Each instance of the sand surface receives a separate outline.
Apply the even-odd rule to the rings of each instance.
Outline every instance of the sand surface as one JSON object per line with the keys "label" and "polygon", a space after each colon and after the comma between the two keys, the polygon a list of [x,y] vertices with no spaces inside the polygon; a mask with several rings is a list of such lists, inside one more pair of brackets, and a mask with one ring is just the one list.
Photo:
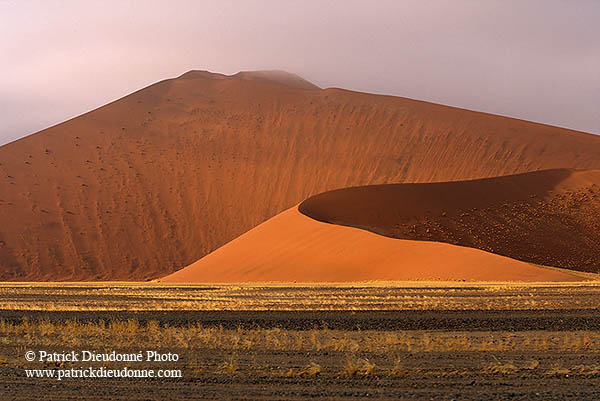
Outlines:
{"label": "sand surface", "polygon": [[321,221],[361,228],[395,238],[444,242],[476,248],[532,263],[597,273],[600,268],[600,170],[582,171],[558,169],[488,179],[443,183],[383,185],[358,187],[331,191],[316,195],[303,202],[299,208],[302,213]]}
{"label": "sand surface", "polygon": [[437,242],[394,239],[355,228],[320,222],[301,214],[296,206],[269,220],[187,267],[164,278],[161,282],[222,282],[283,281],[328,282],[375,280],[433,280],[522,281],[526,282],[549,281],[576,281],[582,279],[577,276],[536,266],[523,262],[475,249]]}
{"label": "sand surface", "polygon": [[551,168],[600,168],[600,137],[534,123],[396,97],[365,94],[336,89],[319,89],[298,77],[281,73],[243,73],[232,77],[193,70],[176,79],[162,81],[88,113],[0,148],[0,280],[142,280],[163,276],[189,264],[308,197],[331,189],[370,184],[443,181],[486,177]]}

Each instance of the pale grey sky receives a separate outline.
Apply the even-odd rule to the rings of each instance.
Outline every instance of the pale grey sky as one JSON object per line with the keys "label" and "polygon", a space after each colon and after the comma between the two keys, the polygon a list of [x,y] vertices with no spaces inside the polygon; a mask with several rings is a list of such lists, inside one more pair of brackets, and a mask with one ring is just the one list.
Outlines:
{"label": "pale grey sky", "polygon": [[230,74],[241,70],[280,69],[296,73],[322,87],[339,87],[370,92],[391,94],[505,115],[596,133],[600,132],[600,1],[512,0],[475,0],[311,1],[305,0],[171,1],[56,1],[0,0],[0,145],[73,117],[157,81],[178,75],[191,69],[203,69]]}

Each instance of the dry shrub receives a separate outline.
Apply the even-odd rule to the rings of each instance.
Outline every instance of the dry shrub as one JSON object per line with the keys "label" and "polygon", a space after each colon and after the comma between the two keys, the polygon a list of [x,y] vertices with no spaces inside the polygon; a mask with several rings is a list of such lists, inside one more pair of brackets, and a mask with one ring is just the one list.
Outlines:
{"label": "dry shrub", "polygon": [[224,361],[220,368],[220,371],[224,373],[233,374],[238,371],[238,363],[235,357],[232,354],[228,360]]}
{"label": "dry shrub", "polygon": [[511,361],[504,363],[499,361],[495,361],[487,366],[484,370],[486,373],[499,374],[513,374],[518,372],[519,368]]}
{"label": "dry shrub", "polygon": [[527,362],[522,366],[522,369],[527,370],[534,370],[538,368],[539,366],[539,361],[536,360],[532,360]]}
{"label": "dry shrub", "polygon": [[544,373],[549,376],[558,376],[567,375],[571,374],[571,369],[565,368],[558,364],[554,364],[549,370]]}
{"label": "dry shrub", "polygon": [[600,375],[600,365],[587,366],[585,365],[577,365],[572,368],[571,371],[578,374],[588,376],[596,376]]}
{"label": "dry shrub", "polygon": [[320,365],[319,365],[313,361],[302,371],[298,373],[300,374],[298,375],[303,375],[316,376],[320,374],[322,370]]}
{"label": "dry shrub", "polygon": [[348,356],[346,359],[344,369],[344,373],[349,376],[364,375],[370,375],[375,371],[376,365],[365,358],[358,358],[354,356]]}
{"label": "dry shrub", "polygon": [[402,360],[399,356],[394,359],[393,363],[393,367],[389,370],[392,375],[399,375],[408,373],[408,369],[405,368],[402,363]]}

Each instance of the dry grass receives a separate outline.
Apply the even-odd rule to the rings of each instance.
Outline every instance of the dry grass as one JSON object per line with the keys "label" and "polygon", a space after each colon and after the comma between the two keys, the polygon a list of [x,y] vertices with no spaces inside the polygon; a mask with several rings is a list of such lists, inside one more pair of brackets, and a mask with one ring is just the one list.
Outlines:
{"label": "dry grass", "polygon": [[516,373],[520,370],[512,361],[506,362],[495,361],[486,367],[484,370],[485,373],[498,374],[512,374]]}
{"label": "dry grass", "polygon": [[225,361],[223,363],[220,368],[221,373],[233,374],[237,372],[238,370],[238,362],[236,358],[232,355]]}
{"label": "dry grass", "polygon": [[[253,372],[291,377],[305,376],[312,377],[324,374],[352,377],[409,375],[413,374],[444,377],[486,374],[493,375],[540,375],[544,377],[600,377],[600,365],[594,364],[563,364],[543,356],[548,355],[590,354],[600,352],[600,331],[520,332],[495,332],[351,331],[333,330],[324,326],[306,331],[278,329],[205,327],[200,324],[191,324],[187,326],[170,326],[154,321],[144,323],[136,320],[84,322],[73,321],[25,320],[15,322],[0,319],[0,350],[13,349],[13,353],[0,352],[0,366],[8,364],[18,366],[24,362],[22,356],[27,350],[48,348],[75,349],[82,346],[102,352],[117,349],[164,349],[193,357],[182,362],[192,375],[213,374],[232,375]],[[452,358],[455,354],[466,353],[482,361],[463,366],[420,368],[411,363],[411,358],[420,353],[419,358],[428,358],[427,354],[432,354],[437,358],[440,353]],[[264,360],[257,362],[256,355],[287,355],[303,355],[310,363],[300,368],[305,362],[295,365],[278,362],[276,366],[269,368]],[[537,359],[514,361],[515,355],[524,355],[535,353]],[[204,358],[212,354],[211,361]]]}
{"label": "dry grass", "polygon": [[74,311],[125,310],[129,311],[142,310],[303,310],[472,310],[559,309],[595,309],[600,301],[600,283],[595,281],[570,284],[467,283],[430,282],[327,284],[284,284],[197,285],[180,285],[117,283],[82,283],[48,284],[0,283],[0,309],[17,310]]}
{"label": "dry grass", "polygon": [[[204,327],[200,324],[191,324],[187,326],[161,326],[157,321],[150,321],[144,324],[132,319],[124,321],[79,322],[74,320],[53,322],[48,320],[30,321],[26,319],[16,322],[0,319],[0,344],[28,346],[77,346],[81,344],[127,348],[131,346],[188,349],[207,349],[227,351],[231,353],[248,352],[259,350],[313,352],[337,352],[350,354],[373,353],[388,355],[401,355],[405,353],[464,352],[485,352],[489,353],[558,351],[563,352],[600,352],[600,331],[521,332],[437,332],[415,331],[344,331],[327,329],[299,330],[266,329],[260,328],[227,330],[222,327]],[[522,369],[536,369],[533,361]]]}
{"label": "dry grass", "polygon": [[376,368],[375,364],[371,363],[368,359],[364,358],[359,358],[353,355],[346,357],[343,373],[349,376],[354,376],[358,375],[367,376],[373,374]]}
{"label": "dry grass", "polygon": [[540,364],[539,361],[535,360],[533,360],[526,362],[521,368],[521,369],[526,370],[534,370],[538,368]]}
{"label": "dry grass", "polygon": [[406,369],[400,356],[396,356],[396,357],[392,359],[392,367],[389,372],[390,374],[394,376],[401,375],[408,373],[409,371],[410,370]]}
{"label": "dry grass", "polygon": [[571,369],[567,368],[564,367],[557,363],[544,373],[549,376],[554,376],[567,375],[571,374]]}
{"label": "dry grass", "polygon": [[[85,346],[99,351],[117,349],[160,349],[189,351],[193,355],[213,355],[211,362],[201,358],[187,362],[186,366],[193,375],[214,374],[236,375],[247,371],[291,377],[329,375],[341,375],[361,380],[368,376],[431,375],[460,377],[468,374],[600,377],[600,364],[553,364],[539,355],[555,353],[600,353],[600,331],[562,331],[496,332],[335,330],[322,323],[310,330],[206,327],[196,323],[180,326],[172,326],[153,320],[144,323],[134,319],[87,322],[38,320],[9,321],[0,319],[0,350],[12,349],[19,357],[0,351],[0,365],[21,363],[25,350],[49,347],[74,348]],[[559,309],[595,309],[600,302],[600,285],[596,283],[525,285],[510,283],[501,284],[463,283],[417,283],[333,285],[288,285],[283,286],[245,285],[186,286],[120,283],[113,284],[17,285],[0,283],[0,309],[27,310],[285,310],[418,310]],[[434,356],[438,353],[449,355],[471,353],[481,359],[469,367],[431,367],[422,370],[410,363],[411,354],[426,358],[425,353]],[[286,352],[306,358],[294,364],[279,363],[271,368],[256,360],[256,355],[285,355]],[[528,354],[541,360],[516,360],[515,354]],[[502,359],[489,362],[494,355]]]}
{"label": "dry grass", "polygon": [[322,371],[322,370],[321,366],[313,361],[311,361],[309,365],[303,370],[298,374],[301,375],[316,376],[319,375]]}
{"label": "dry grass", "polygon": [[580,375],[589,376],[600,376],[600,365],[594,365],[590,366],[582,365],[575,365],[571,370],[571,371]]}

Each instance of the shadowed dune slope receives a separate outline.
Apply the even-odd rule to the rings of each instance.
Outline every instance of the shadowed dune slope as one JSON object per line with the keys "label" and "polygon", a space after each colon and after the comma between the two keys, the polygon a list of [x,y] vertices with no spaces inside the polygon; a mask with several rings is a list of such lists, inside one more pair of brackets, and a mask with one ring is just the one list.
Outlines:
{"label": "shadowed dune slope", "polygon": [[394,238],[443,242],[476,248],[528,262],[591,272],[600,271],[600,170],[580,171],[556,169],[495,178],[459,182],[365,186],[330,191],[313,196],[300,204],[299,209],[302,213],[320,221],[361,228]]}
{"label": "shadowed dune slope", "polygon": [[267,281],[290,282],[344,282],[374,280],[465,280],[488,281],[572,281],[581,280],[577,276],[532,265],[505,257],[470,248],[442,243],[393,239],[358,229],[319,222],[300,213],[297,207],[293,207],[253,229],[189,266],[162,279],[162,282],[190,283],[195,282],[262,282]]}
{"label": "shadowed dune slope", "polygon": [[600,138],[590,134],[396,97],[358,93],[337,89],[319,89],[294,75],[277,72],[252,72],[229,76],[193,70],[175,79],[165,80],[71,120],[0,147],[0,280],[136,280],[160,277],[193,262],[282,211],[315,194],[336,188],[372,184],[442,181],[487,177],[557,167],[600,168]]}

